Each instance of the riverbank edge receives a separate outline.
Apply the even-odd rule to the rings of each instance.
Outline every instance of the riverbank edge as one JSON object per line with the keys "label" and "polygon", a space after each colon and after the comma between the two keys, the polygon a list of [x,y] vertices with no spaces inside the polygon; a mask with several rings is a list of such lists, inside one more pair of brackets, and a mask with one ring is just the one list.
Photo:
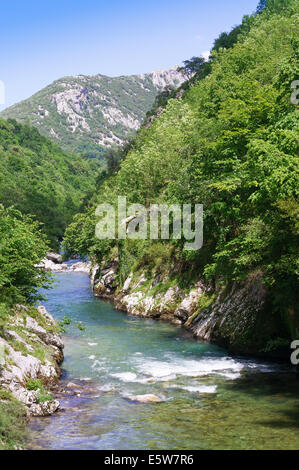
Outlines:
{"label": "riverbank edge", "polygon": [[283,320],[273,307],[261,278],[258,274],[242,284],[235,283],[230,286],[219,286],[213,287],[200,279],[187,289],[182,289],[175,283],[171,282],[167,274],[157,273],[153,276],[147,276],[145,272],[130,273],[123,283],[119,283],[119,264],[117,259],[105,260],[100,264],[92,263],[89,274],[94,296],[111,301],[117,309],[125,312],[130,315],[166,321],[186,329],[199,340],[215,344],[226,349],[233,354],[258,357],[264,357],[289,362],[291,340]]}
{"label": "riverbank edge", "polygon": [[60,406],[60,402],[55,397],[55,391],[62,372],[60,366],[64,358],[63,351],[64,347],[58,323],[42,305],[37,307],[22,305],[17,305],[7,311],[4,322],[1,326],[0,337],[0,402],[1,424],[5,428],[0,434],[0,449],[17,449],[24,448],[24,441],[26,434],[26,428],[31,416],[47,416],[56,412]]}

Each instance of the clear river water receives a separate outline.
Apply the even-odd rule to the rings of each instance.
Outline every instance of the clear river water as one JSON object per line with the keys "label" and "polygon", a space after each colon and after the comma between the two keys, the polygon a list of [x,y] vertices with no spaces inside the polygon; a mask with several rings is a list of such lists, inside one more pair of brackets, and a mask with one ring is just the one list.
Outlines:
{"label": "clear river water", "polygon": [[[186,330],[166,323],[129,316],[114,309],[111,304],[93,297],[87,273],[62,273],[56,275],[57,282],[52,290],[47,291],[48,300],[44,304],[54,317],[60,321],[65,315],[73,320],[64,334],[65,352],[61,385],[73,382],[86,386],[87,393],[66,395],[60,398],[61,411],[49,417],[32,419],[29,430],[28,445],[30,449],[151,449],[299,449],[299,381],[291,367],[256,359],[232,356],[217,346],[195,341]],[[129,400],[128,396],[151,393],[161,398],[161,403],[140,403]]]}

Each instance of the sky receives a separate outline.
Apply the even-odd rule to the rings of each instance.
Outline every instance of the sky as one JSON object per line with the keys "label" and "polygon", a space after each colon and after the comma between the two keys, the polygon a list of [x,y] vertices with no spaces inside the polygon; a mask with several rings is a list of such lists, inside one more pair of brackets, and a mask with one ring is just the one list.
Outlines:
{"label": "sky", "polygon": [[83,74],[87,75],[102,74],[110,76],[128,75],[148,72],[181,64],[183,60],[206,53],[211,49],[214,40],[222,31],[229,31],[235,25],[240,23],[244,14],[249,14],[255,11],[259,0],[121,0],[104,1],[100,0],[1,0],[0,13],[0,111],[13,104],[30,96],[55,80],[65,76]]}

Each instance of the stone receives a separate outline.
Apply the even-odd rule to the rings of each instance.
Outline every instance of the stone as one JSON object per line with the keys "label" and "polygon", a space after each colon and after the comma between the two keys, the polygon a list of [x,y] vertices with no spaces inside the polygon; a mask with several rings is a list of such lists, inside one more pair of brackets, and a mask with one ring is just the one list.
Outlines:
{"label": "stone", "polygon": [[51,400],[53,401],[48,401],[41,403],[34,403],[29,407],[29,411],[32,416],[47,416],[51,415],[59,409],[60,404],[58,400]]}
{"label": "stone", "polygon": [[68,382],[66,386],[66,388],[71,389],[77,389],[81,390],[84,388],[80,385],[76,384],[72,382]]}
{"label": "stone", "polygon": [[190,314],[189,315],[195,311],[198,308],[199,300],[202,294],[203,294],[203,290],[201,286],[199,286],[194,289],[192,289],[189,293],[182,301],[179,308],[186,311]]}
{"label": "stone", "polygon": [[122,289],[123,292],[127,292],[129,289],[131,282],[133,278],[133,273],[130,273],[128,277],[125,281]]}
{"label": "stone", "polygon": [[65,264],[57,264],[54,262],[45,258],[45,259],[42,260],[41,264],[35,266],[47,271],[60,272],[68,271],[68,266]]}
{"label": "stone", "polygon": [[157,395],[151,394],[143,394],[145,395],[140,395],[130,396],[127,398],[131,401],[136,401],[140,403],[155,403],[162,402],[161,397],[160,399]]}
{"label": "stone", "polygon": [[91,263],[89,262],[77,262],[70,266],[70,271],[87,273],[88,274],[90,273],[91,265]]}
{"label": "stone", "polygon": [[55,264],[59,264],[62,263],[62,256],[59,254],[51,252],[49,252],[46,254],[46,258],[51,261],[55,263]]}
{"label": "stone", "polygon": [[36,320],[29,316],[26,318],[26,322],[25,324],[27,329],[31,330],[34,333],[44,342],[49,345],[52,345],[57,347],[62,350],[64,346],[61,337],[57,334],[49,332],[48,332],[42,327],[38,324]]}
{"label": "stone", "polygon": [[187,320],[189,316],[189,314],[187,310],[180,308],[175,311],[174,316],[179,319],[182,323],[185,323]]}
{"label": "stone", "polygon": [[18,342],[19,343],[23,344],[29,352],[33,352],[33,347],[29,344],[24,341],[15,331],[11,330],[4,330],[4,334],[10,338]]}
{"label": "stone", "polygon": [[152,283],[152,287],[156,286],[160,281],[161,283],[161,276],[159,273],[154,279]]}
{"label": "stone", "polygon": [[147,279],[144,273],[143,272],[139,280],[133,285],[133,289],[137,289],[144,284],[147,280]]}
{"label": "stone", "polygon": [[42,306],[38,306],[37,309],[41,314],[47,321],[48,324],[52,326],[57,324],[56,323],[56,322],[52,315],[47,311],[45,307],[41,305]]}

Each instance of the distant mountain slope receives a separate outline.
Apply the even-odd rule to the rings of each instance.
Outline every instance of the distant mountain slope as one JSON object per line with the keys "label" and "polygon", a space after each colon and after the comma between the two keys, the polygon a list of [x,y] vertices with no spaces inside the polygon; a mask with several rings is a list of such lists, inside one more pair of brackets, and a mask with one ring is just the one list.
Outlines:
{"label": "distant mountain slope", "polygon": [[0,211],[3,204],[5,208],[12,206],[24,214],[30,214],[43,224],[43,229],[54,248],[58,248],[58,242],[61,238],[66,227],[76,212],[81,209],[86,197],[95,190],[95,185],[100,165],[97,161],[67,154],[45,137],[40,135],[36,128],[20,124],[13,120],[6,121],[0,118]]}
{"label": "distant mountain slope", "polygon": [[4,118],[13,118],[22,123],[27,122],[37,127],[42,134],[58,143],[60,147],[69,152],[75,152],[91,156],[100,156],[105,148],[120,144],[137,130],[144,119],[146,113],[151,107],[158,93],[168,86],[175,87],[184,82],[185,77],[174,68],[139,75],[125,76],[112,78],[104,75],[67,77],[61,78],[29,98],[3,111],[0,116]]}

